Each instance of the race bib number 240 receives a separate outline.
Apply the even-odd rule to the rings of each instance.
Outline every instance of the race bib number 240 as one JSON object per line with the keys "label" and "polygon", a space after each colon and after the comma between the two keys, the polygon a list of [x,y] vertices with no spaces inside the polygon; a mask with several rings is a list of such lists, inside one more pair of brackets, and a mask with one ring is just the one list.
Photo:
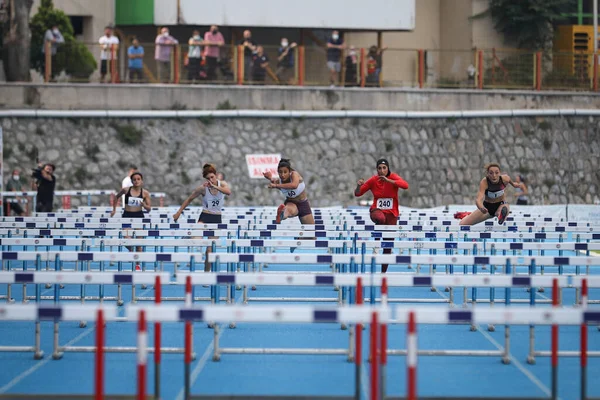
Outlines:
{"label": "race bib number 240", "polygon": [[376,207],[379,209],[384,210],[388,210],[392,209],[393,205],[393,199],[389,198],[381,198],[377,199]]}

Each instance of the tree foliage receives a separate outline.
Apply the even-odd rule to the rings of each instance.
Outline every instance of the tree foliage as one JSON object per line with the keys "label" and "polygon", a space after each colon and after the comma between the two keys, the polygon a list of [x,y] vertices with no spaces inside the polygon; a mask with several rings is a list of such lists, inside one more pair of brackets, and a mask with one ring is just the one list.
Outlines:
{"label": "tree foliage", "polygon": [[495,23],[495,29],[504,34],[507,40],[514,43],[520,48],[534,50],[547,49],[548,45],[552,43],[553,35],[553,26],[563,18],[561,14],[575,10],[577,0],[490,0],[490,6],[489,10]]}
{"label": "tree foliage", "polygon": [[47,30],[56,24],[64,38],[65,43],[58,46],[57,52],[52,65],[52,76],[59,75],[62,71],[74,78],[85,80],[96,70],[97,66],[96,61],[93,55],[84,44],[77,41],[74,36],[74,31],[69,17],[61,10],[54,8],[52,0],[42,0],[38,11],[31,20],[31,61],[32,67],[43,74],[44,58],[44,54],[42,51],[44,44],[44,37]]}

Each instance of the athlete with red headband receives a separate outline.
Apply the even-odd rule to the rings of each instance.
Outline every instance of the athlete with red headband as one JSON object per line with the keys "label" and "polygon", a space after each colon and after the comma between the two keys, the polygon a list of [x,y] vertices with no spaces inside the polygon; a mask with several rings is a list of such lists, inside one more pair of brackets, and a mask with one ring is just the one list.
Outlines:
{"label": "athlete with red headband", "polygon": [[[409,189],[408,183],[398,175],[390,171],[388,160],[383,158],[378,160],[376,165],[377,173],[365,182],[364,179],[359,179],[354,194],[357,198],[363,195],[370,190],[375,198],[370,208],[370,219],[377,225],[396,225],[399,214],[398,189]],[[386,273],[388,264],[382,264],[382,272]],[[383,254],[391,254],[392,249],[386,248]]]}

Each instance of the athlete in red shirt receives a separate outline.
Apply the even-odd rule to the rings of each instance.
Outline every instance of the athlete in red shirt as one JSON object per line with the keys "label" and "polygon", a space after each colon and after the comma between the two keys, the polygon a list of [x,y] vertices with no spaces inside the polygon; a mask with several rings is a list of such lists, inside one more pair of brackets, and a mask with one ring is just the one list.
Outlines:
{"label": "athlete in red shirt", "polygon": [[[372,221],[377,225],[396,225],[399,214],[398,189],[408,189],[409,185],[403,178],[389,170],[389,162],[384,158],[377,160],[377,175],[373,176],[366,181],[359,179],[354,193],[356,197],[360,197],[370,190],[373,194],[374,200],[370,208],[370,216]],[[388,264],[382,264],[382,272],[387,272]],[[392,249],[386,248],[383,254],[391,254]]]}

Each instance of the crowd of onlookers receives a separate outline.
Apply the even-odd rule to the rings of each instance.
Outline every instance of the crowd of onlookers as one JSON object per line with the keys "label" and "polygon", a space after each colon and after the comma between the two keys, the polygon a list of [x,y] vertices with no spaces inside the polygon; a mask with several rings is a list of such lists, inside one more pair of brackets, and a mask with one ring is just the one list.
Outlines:
{"label": "crowd of onlookers", "polygon": [[[221,50],[225,45],[225,40],[217,25],[213,25],[203,36],[198,28],[193,30],[183,55],[184,65],[188,73],[182,76],[192,83],[204,81],[222,81],[233,80],[232,66],[228,58]],[[286,37],[282,37],[277,52],[276,60],[271,60],[265,51],[264,47],[255,41],[250,30],[245,30],[239,44],[243,49],[243,81],[258,84],[264,83],[269,76],[272,81],[282,84],[294,84],[296,80],[296,53],[297,43],[289,41]],[[353,46],[347,47],[338,31],[333,30],[326,44],[326,65],[329,72],[329,82],[333,87],[343,81],[345,86],[355,86],[359,84],[359,55]],[[163,83],[173,82],[172,55],[180,41],[171,35],[168,27],[162,27],[155,40],[154,57],[156,65],[156,80]],[[128,77],[130,82],[142,82],[146,80],[143,61],[144,49],[135,37],[127,49],[128,63]],[[385,49],[372,46],[366,57],[366,83],[370,86],[379,86],[382,63],[382,54]],[[107,62],[117,55],[109,50],[119,45],[119,39],[114,35],[113,28],[106,27],[104,36],[99,39],[101,47],[101,79],[103,83],[109,70]],[[347,49],[345,60],[341,58]],[[344,77],[339,76],[343,69]]]}
{"label": "crowd of onlookers", "polygon": [[[193,83],[204,81],[212,82],[233,80],[232,65],[228,56],[221,51],[225,44],[225,40],[217,25],[213,25],[203,36],[199,29],[194,29],[191,36],[184,47],[183,62],[187,72],[181,80]],[[239,44],[243,49],[243,81],[258,84],[264,83],[269,76],[272,81],[281,84],[295,84],[297,79],[296,70],[296,54],[297,43],[291,42],[285,37],[281,38],[276,59],[272,61],[265,51],[264,47],[255,41],[250,30],[245,30]],[[326,43],[326,65],[331,86],[339,85],[342,80],[344,86],[359,86],[360,70],[360,56],[354,46],[347,46],[337,30],[333,30]],[[178,39],[171,35],[168,27],[162,27],[154,42],[155,81],[166,83],[173,82],[173,53],[180,43]],[[98,42],[100,46],[100,81],[105,82],[107,76],[117,72],[111,70],[111,60],[116,60],[119,52],[120,39],[114,34],[114,27],[107,26],[103,35]],[[119,78],[133,83],[150,81],[148,71],[144,69],[145,50],[137,38],[133,38],[127,49],[127,79]],[[365,57],[365,80],[367,86],[379,86],[382,67],[382,55],[386,47],[371,46]],[[49,42],[53,58],[56,53],[57,47],[65,41],[56,25],[45,33],[45,43]],[[43,46],[42,52],[46,51],[47,45]]]}

